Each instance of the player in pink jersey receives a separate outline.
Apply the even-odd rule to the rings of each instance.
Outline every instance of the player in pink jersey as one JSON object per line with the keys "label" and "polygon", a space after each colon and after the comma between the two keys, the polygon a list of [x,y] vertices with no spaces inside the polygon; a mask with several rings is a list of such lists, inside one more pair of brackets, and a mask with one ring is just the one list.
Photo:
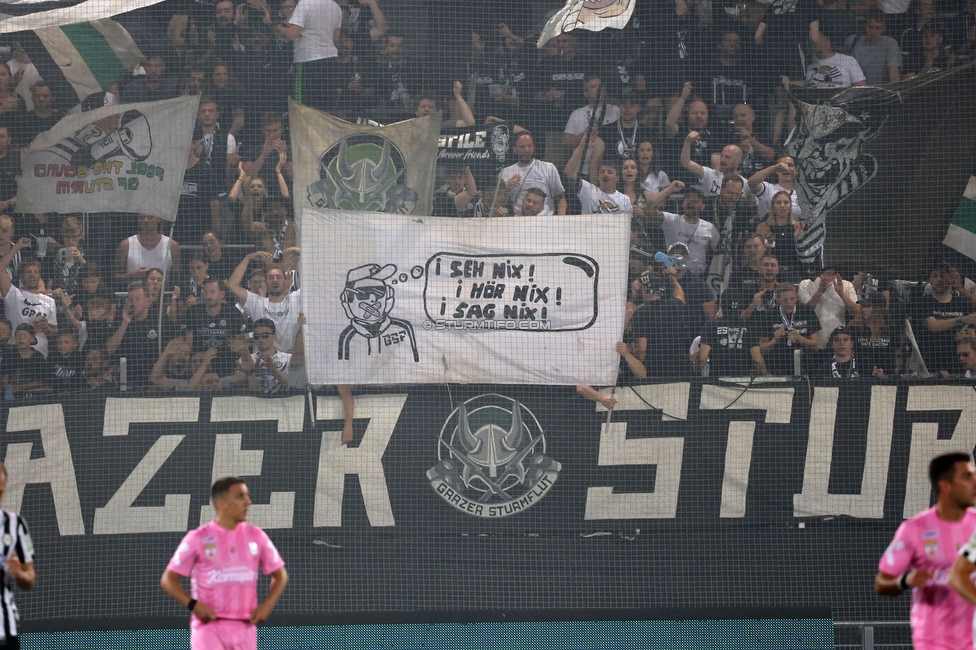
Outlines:
{"label": "player in pink jersey", "polygon": [[881,559],[874,586],[877,593],[886,596],[897,596],[912,588],[911,622],[913,643],[916,650],[973,650],[973,607],[949,587],[950,573],[960,548],[970,539],[976,524],[976,472],[971,456],[965,453],[951,453],[934,458],[929,464],[929,478],[938,496],[936,505],[903,522]]}
{"label": "player in pink jersey", "polygon": [[[160,583],[163,590],[191,611],[191,648],[195,650],[257,650],[257,625],[267,619],[286,586],[288,578],[284,563],[272,542],[261,529],[246,522],[248,508],[251,502],[246,484],[241,478],[227,477],[215,482],[210,493],[216,510],[216,518],[185,536],[163,574]],[[267,599],[259,605],[257,598],[258,567],[272,577]],[[190,577],[192,595],[185,590],[180,581],[180,577]]]}

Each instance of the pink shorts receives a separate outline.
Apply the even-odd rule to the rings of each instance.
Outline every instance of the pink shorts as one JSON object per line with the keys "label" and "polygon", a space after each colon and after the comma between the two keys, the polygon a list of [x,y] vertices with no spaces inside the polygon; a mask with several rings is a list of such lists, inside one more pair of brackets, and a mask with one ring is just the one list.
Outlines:
{"label": "pink shorts", "polygon": [[206,624],[199,624],[191,629],[191,650],[257,650],[257,626],[244,621],[228,620],[217,620]]}

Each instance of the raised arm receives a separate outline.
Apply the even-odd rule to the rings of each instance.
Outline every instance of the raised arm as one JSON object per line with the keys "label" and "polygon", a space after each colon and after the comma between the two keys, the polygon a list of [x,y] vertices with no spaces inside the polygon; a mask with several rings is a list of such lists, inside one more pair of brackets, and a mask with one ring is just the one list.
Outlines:
{"label": "raised arm", "polygon": [[678,124],[683,113],[687,101],[691,94],[693,87],[692,82],[688,81],[684,83],[680,97],[671,108],[667,116],[665,126],[667,137],[674,137],[678,132]]}
{"label": "raised arm", "polygon": [[673,194],[682,190],[685,188],[685,184],[681,181],[676,180],[670,182],[669,185],[662,189],[656,194],[648,193],[650,197],[650,200],[655,206],[662,207],[666,205],[669,197]]}
{"label": "raised arm", "polygon": [[704,168],[698,163],[691,159],[691,148],[692,144],[700,139],[700,134],[696,131],[691,131],[685,138],[680,157],[680,161],[683,167],[700,180],[704,174]]}
{"label": "raised arm", "polygon": [[751,190],[755,193],[760,191],[764,182],[774,173],[784,172],[789,173],[789,168],[786,163],[778,162],[776,164],[769,166],[758,171],[748,179],[748,184]]}
{"label": "raised arm", "polygon": [[279,155],[279,159],[276,165],[275,169],[279,190],[283,198],[287,199],[290,198],[290,190],[283,174],[283,169],[287,162],[287,154],[286,149],[282,148],[278,151]]}
{"label": "raised arm", "polygon": [[9,291],[12,285],[12,281],[4,270],[9,267],[17,253],[22,250],[31,246],[31,239],[28,237],[22,237],[17,241],[3,257],[0,257],[0,296],[5,298]]}
{"label": "raised arm", "polygon": [[464,166],[464,189],[453,198],[455,208],[459,214],[463,212],[471,201],[473,200],[478,193],[476,182],[469,166]]}
{"label": "raised arm", "polygon": [[235,269],[227,281],[227,287],[242,304],[247,299],[248,291],[241,286],[243,279],[248,267],[251,262],[259,259],[268,262],[273,261],[273,256],[265,251],[259,251],[250,253],[244,257]]}
{"label": "raised arm", "polygon": [[476,124],[475,118],[468,104],[463,96],[463,84],[459,81],[454,81],[453,88],[454,100],[460,114],[461,119],[457,121],[456,126],[459,127],[472,126]]}
{"label": "raised arm", "polygon": [[388,32],[389,27],[385,16],[381,10],[376,0],[359,0],[359,4],[370,7],[373,18],[370,28],[370,37],[372,41],[376,41]]}

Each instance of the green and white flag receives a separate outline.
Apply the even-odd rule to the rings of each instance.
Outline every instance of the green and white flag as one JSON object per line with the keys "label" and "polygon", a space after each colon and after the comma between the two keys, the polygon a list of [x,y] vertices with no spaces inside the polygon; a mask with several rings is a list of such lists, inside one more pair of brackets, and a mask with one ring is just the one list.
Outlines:
{"label": "green and white flag", "polygon": [[106,19],[34,30],[46,50],[80,99],[108,88],[143,60],[143,55],[130,35],[118,22]]}
{"label": "green and white flag", "polygon": [[80,23],[87,21],[104,19],[120,14],[156,4],[163,0],[64,0],[56,1],[34,0],[9,0],[0,5],[0,33],[4,34]]}
{"label": "green and white flag", "polygon": [[961,200],[954,214],[943,242],[946,245],[971,258],[976,260],[976,174],[970,178]]}
{"label": "green and white flag", "polygon": [[312,208],[425,215],[431,214],[440,119],[439,113],[383,126],[366,126],[353,124],[295,102],[290,102],[290,126],[294,159],[295,212],[300,225],[304,208]]}

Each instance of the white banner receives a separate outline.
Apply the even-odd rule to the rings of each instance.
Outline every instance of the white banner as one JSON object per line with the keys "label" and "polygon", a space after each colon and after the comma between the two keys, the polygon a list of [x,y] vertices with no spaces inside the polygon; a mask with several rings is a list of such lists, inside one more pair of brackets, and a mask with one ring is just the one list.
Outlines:
{"label": "white banner", "polygon": [[613,346],[621,340],[625,314],[630,215],[553,216],[494,219],[421,218],[385,214],[306,209],[302,221],[302,270],[308,381],[313,384],[479,383],[582,384],[609,385],[615,383],[619,357]]}
{"label": "white banner", "polygon": [[303,207],[427,215],[431,213],[439,128],[439,114],[408,120],[385,126],[365,126],[353,124],[303,105],[290,102],[290,127],[294,164],[295,211],[300,217]]}
{"label": "white banner", "polygon": [[38,136],[23,153],[21,174],[18,179],[17,211],[22,213],[127,212],[149,213],[169,221],[175,220],[199,99],[197,95],[154,102],[115,105],[65,117],[50,130]]}

